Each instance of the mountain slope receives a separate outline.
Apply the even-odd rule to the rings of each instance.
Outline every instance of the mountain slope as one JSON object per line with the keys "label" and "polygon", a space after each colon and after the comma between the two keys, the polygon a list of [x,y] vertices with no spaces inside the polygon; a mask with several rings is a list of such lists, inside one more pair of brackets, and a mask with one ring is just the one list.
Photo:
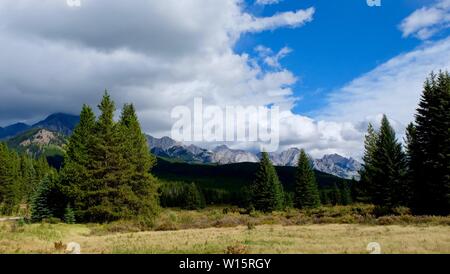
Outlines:
{"label": "mountain slope", "polygon": [[43,154],[48,155],[63,154],[63,147],[66,143],[66,139],[64,135],[58,132],[52,131],[46,129],[40,128],[33,128],[12,138],[7,141],[7,145],[12,148],[20,152],[25,152],[29,154],[38,156]]}
{"label": "mountain slope", "polygon": [[0,140],[2,139],[6,139],[10,137],[16,136],[16,135],[25,131],[29,129],[30,127],[29,125],[22,123],[18,123],[2,128],[0,126]]}
{"label": "mountain slope", "polygon": [[43,120],[31,125],[23,123],[18,123],[2,128],[0,126],[0,140],[12,138],[27,131],[31,129],[42,128],[47,129],[53,132],[61,133],[67,136],[71,134],[76,126],[79,122],[79,116],[61,113],[56,113],[50,115]]}

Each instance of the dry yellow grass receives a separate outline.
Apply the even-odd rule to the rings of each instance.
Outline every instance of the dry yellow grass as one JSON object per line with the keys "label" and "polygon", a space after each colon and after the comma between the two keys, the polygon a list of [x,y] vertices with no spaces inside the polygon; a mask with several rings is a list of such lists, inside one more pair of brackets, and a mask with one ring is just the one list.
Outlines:
{"label": "dry yellow grass", "polygon": [[244,245],[249,253],[369,253],[366,249],[368,242],[380,242],[382,253],[450,253],[450,226],[400,226],[396,225],[382,226],[373,226],[354,224],[333,224],[293,226],[269,225],[262,225],[249,230],[246,226],[223,228],[192,229],[173,231],[155,231],[100,235],[92,234],[90,226],[82,225],[50,224],[36,224],[17,227],[10,223],[0,224],[0,253],[57,253],[54,247],[54,242],[59,241],[66,243],[73,241],[80,243],[83,253],[225,253],[228,246]]}

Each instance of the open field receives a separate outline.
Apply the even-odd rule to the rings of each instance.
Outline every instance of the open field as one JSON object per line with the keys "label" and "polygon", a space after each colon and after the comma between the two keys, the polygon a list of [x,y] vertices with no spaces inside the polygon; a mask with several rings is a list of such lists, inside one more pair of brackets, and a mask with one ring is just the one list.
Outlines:
{"label": "open field", "polygon": [[238,252],[251,253],[369,253],[366,249],[369,242],[380,242],[383,253],[450,253],[450,217],[422,216],[413,216],[400,212],[395,216],[375,217],[372,206],[354,205],[353,206],[325,207],[308,211],[289,210],[285,212],[276,212],[269,214],[257,213],[243,214],[236,208],[209,208],[197,211],[170,209],[163,210],[152,228],[143,228],[134,223],[124,221],[107,224],[80,224],[72,225],[57,223],[26,224],[22,222],[0,222],[0,253],[62,253],[54,248],[54,243],[60,241],[66,244],[73,241],[80,243],[84,253],[226,253],[228,248],[235,248]]}
{"label": "open field", "polygon": [[369,242],[380,242],[382,253],[450,253],[450,226],[375,226],[343,224],[309,225],[299,226],[263,225],[250,229],[244,226],[225,228],[192,229],[173,231],[156,231],[125,233],[119,233],[104,235],[92,235],[89,227],[85,225],[45,224],[38,224],[28,225],[18,228],[12,228],[10,224],[3,224],[0,233],[0,253],[62,253],[54,249],[54,242],[59,241],[66,243],[73,241],[80,243],[83,253],[221,253],[225,253],[228,247],[236,245],[248,253],[367,253],[366,248]]}

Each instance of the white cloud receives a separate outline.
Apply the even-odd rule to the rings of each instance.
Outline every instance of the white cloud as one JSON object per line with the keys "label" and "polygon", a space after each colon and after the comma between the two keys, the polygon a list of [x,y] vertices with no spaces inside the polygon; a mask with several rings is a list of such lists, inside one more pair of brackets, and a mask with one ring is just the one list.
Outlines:
{"label": "white cloud", "polygon": [[434,5],[423,7],[413,12],[413,13],[403,20],[399,27],[403,34],[403,37],[407,37],[412,35],[422,40],[428,39],[438,32],[442,30],[450,27],[450,0],[438,0]]}
{"label": "white cloud", "polygon": [[284,58],[290,53],[292,52],[292,49],[291,49],[287,47],[283,47],[278,53],[274,54],[273,51],[269,48],[260,45],[255,48],[255,50],[266,65],[272,68],[277,69],[281,69],[282,67],[280,63],[280,60]]}
{"label": "white cloud", "polygon": [[260,32],[266,30],[272,30],[281,27],[285,26],[292,27],[298,27],[303,25],[313,20],[315,9],[312,7],[305,10],[299,10],[294,12],[290,11],[288,12],[278,13],[270,17],[257,18],[249,14],[245,14],[240,18],[241,22],[236,26],[239,33],[246,32]]}
{"label": "white cloud", "polygon": [[256,3],[258,5],[268,5],[277,4],[283,0],[256,0],[255,4]]}
{"label": "white cloud", "polygon": [[[177,105],[192,105],[194,97],[202,96],[205,104],[232,105],[260,105],[277,104],[284,110],[290,110],[296,101],[291,87],[298,79],[293,73],[279,66],[276,70],[267,71],[247,54],[237,54],[232,50],[241,33],[256,32],[284,27],[296,28],[312,20],[314,9],[280,13],[270,17],[256,17],[244,12],[240,0],[175,0],[159,1],[137,0],[132,4],[119,0],[83,0],[81,6],[75,9],[66,5],[65,1],[6,0],[0,2],[0,113],[0,124],[5,125],[11,122],[36,120],[56,111],[78,113],[82,104],[96,105],[106,87],[120,107],[124,102],[135,102],[144,130],[157,136],[168,135],[173,122],[170,117],[170,110]],[[276,58],[280,59],[285,54],[283,49]]]}
{"label": "white cloud", "polygon": [[414,114],[420,98],[424,81],[431,71],[450,70],[450,38],[433,43],[428,43],[415,50],[395,57],[371,71],[347,84],[342,88],[332,93],[329,99],[329,103],[325,108],[321,109],[319,118],[330,121],[353,122],[361,130],[365,130],[368,122],[379,123],[382,113],[386,114],[399,134],[402,135],[406,125],[414,119]]}

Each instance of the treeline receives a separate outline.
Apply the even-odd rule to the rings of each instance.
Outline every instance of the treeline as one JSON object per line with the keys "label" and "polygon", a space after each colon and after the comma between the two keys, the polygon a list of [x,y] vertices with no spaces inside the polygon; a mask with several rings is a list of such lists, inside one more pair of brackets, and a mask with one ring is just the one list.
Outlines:
{"label": "treeline", "polygon": [[204,192],[193,182],[189,184],[182,182],[165,182],[160,185],[160,203],[162,207],[177,207],[190,210],[206,208],[206,201]]}
{"label": "treeline", "polygon": [[[48,164],[45,157],[41,157],[35,159],[25,154],[19,154],[15,151],[9,149],[6,144],[0,142],[0,214],[5,215],[10,215],[19,211],[20,210],[25,214],[30,210],[27,205],[31,204],[34,194],[39,186],[41,181],[49,174],[57,173]],[[24,205],[26,207],[20,208],[20,205]]]}

